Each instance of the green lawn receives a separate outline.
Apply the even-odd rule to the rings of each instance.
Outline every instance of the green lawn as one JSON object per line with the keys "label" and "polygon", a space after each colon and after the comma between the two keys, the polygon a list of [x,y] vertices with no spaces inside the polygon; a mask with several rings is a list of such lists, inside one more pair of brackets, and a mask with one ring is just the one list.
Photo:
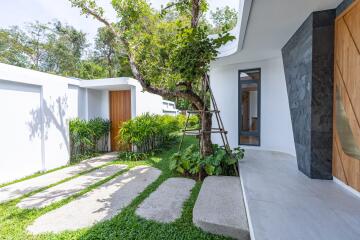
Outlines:
{"label": "green lawn", "polygon": [[[126,164],[131,168],[140,165],[150,165],[162,170],[162,175],[142,193],[126,208],[118,215],[112,219],[98,224],[90,228],[72,232],[66,232],[59,234],[50,234],[34,236],[27,233],[25,228],[38,217],[51,210],[59,207],[79,196],[106,182],[124,172],[122,172],[86,189],[75,196],[69,198],[45,208],[38,210],[23,210],[16,207],[16,204],[22,199],[17,199],[7,203],[0,204],[0,240],[23,240],[52,239],[79,239],[83,240],[88,239],[104,240],[115,239],[119,240],[150,239],[185,239],[195,239],[199,240],[204,239],[229,239],[227,238],[206,233],[195,227],[192,223],[192,210],[201,187],[201,182],[198,182],[192,191],[190,199],[186,202],[180,219],[170,224],[160,224],[155,222],[142,219],[135,215],[135,210],[140,203],[163,182],[168,178],[178,176],[168,170],[168,159],[173,153],[177,151],[177,144],[174,144],[171,149],[158,154],[144,161],[134,162],[130,162],[118,160],[115,162]],[[184,147],[193,143],[196,143],[196,139],[188,137],[184,142]]]}

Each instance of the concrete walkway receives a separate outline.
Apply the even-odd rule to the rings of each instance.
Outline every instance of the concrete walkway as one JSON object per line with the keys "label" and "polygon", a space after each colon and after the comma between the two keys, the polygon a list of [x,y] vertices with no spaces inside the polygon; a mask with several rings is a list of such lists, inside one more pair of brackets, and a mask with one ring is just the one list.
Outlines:
{"label": "concrete walkway", "polygon": [[136,214],[146,219],[155,221],[163,223],[168,223],[172,222],[181,217],[181,214],[184,202],[190,197],[191,190],[194,186],[196,182],[194,180],[185,178],[170,178],[160,185],[160,187],[147,198],[139,207],[136,211]]}
{"label": "concrete walkway", "polygon": [[111,165],[96,170],[78,177],[74,179],[55,186],[36,194],[22,200],[17,206],[21,208],[42,208],[67,198],[104,179],[113,175],[118,172],[127,168],[127,165]]}
{"label": "concrete walkway", "polygon": [[203,230],[211,233],[230,237],[243,240],[250,240],[250,237],[246,213],[243,198],[240,181],[239,177],[215,176],[212,176],[205,178],[193,211],[193,220],[194,224]]}
{"label": "concrete walkway", "polygon": [[308,178],[297,169],[297,163],[295,157],[283,153],[251,150],[246,150],[245,159],[240,162],[240,168],[247,206],[250,219],[250,226],[252,226],[254,239],[258,240],[279,239],[304,240],[360,240],[360,199],[333,181],[319,180],[313,180]]}
{"label": "concrete walkway", "polygon": [[0,188],[0,203],[15,199],[20,197],[23,195],[31,192],[45,187],[58,182],[67,178],[72,177],[80,173],[105,164],[117,158],[117,153],[110,153],[101,156],[89,159],[84,161],[79,164],[62,169],[53,172],[37,177]]}
{"label": "concrete walkway", "polygon": [[49,232],[57,233],[67,230],[77,230],[85,227],[89,227],[98,222],[109,219],[120,213],[123,208],[127,206],[143,191],[160,176],[161,172],[160,170],[147,166],[139,166],[130,170],[126,173],[106,183],[100,187],[61,207],[42,216],[36,220],[33,224],[28,227],[28,231],[34,234]]}

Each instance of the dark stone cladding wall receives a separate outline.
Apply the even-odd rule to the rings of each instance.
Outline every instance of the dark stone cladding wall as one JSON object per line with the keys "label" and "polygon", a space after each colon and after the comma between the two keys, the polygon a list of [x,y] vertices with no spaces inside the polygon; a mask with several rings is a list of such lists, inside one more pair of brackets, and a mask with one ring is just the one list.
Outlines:
{"label": "dark stone cladding wall", "polygon": [[336,15],[338,16],[345,10],[347,10],[345,9],[355,1],[353,0],[344,0],[336,9]]}
{"label": "dark stone cladding wall", "polygon": [[322,179],[332,179],[332,119],[333,97],[333,76],[334,42],[334,22],[336,14],[336,10],[327,10],[325,11],[315,12],[311,14],[283,48],[282,52],[291,114],[298,165],[299,170],[311,178]]}

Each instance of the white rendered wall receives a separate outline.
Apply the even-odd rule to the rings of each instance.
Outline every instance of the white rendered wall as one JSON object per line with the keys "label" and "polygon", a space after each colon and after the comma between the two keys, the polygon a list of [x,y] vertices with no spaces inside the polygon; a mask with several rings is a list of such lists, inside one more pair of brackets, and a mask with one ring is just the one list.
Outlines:
{"label": "white rendered wall", "polygon": [[147,92],[143,92],[141,86],[137,86],[136,89],[136,116],[137,116],[141,115],[145,113],[158,114],[162,115],[163,113],[163,104],[162,102],[163,100],[161,96],[153,94]]}
{"label": "white rendered wall", "polygon": [[[282,58],[275,58],[267,60],[255,62],[230,65],[220,66],[212,65],[210,73],[211,85],[226,129],[229,133],[228,136],[231,147],[238,147],[238,71],[244,69],[261,68],[261,146],[257,148],[283,152],[296,155],[288,99],[284,72]],[[220,137],[214,134],[213,138],[214,142],[220,143]],[[214,120],[214,127],[216,125]]]}
{"label": "white rendered wall", "polygon": [[[0,172],[0,182],[5,182],[20,178],[42,170],[47,170],[66,165],[69,161],[69,145],[68,120],[76,115],[76,106],[72,106],[76,101],[73,99],[76,94],[75,88],[80,81],[4,64],[0,64],[0,108],[2,112],[0,120],[1,131],[0,138],[0,148],[2,155],[0,162],[0,171],[4,171],[5,173]],[[69,91],[69,85],[75,86]],[[8,90],[10,85],[12,90]]]}
{"label": "white rendered wall", "polygon": [[43,169],[41,145],[42,143],[41,132],[37,130],[39,125],[42,121],[39,111],[41,102],[41,87],[32,85],[14,83],[10,82],[0,81],[0,107],[1,111],[0,124],[0,148],[1,152],[0,163],[0,183],[11,181],[33,173]]}
{"label": "white rendered wall", "polygon": [[89,89],[85,89],[86,92],[87,90],[87,118],[88,120],[92,119],[97,118],[109,119],[109,90]]}
{"label": "white rendered wall", "polygon": [[79,86],[75,85],[68,85],[68,94],[67,92],[68,100],[68,115],[70,119],[78,118],[82,119],[86,119],[85,108],[85,104],[84,104],[86,100],[85,97],[85,93],[86,89],[80,88]]}

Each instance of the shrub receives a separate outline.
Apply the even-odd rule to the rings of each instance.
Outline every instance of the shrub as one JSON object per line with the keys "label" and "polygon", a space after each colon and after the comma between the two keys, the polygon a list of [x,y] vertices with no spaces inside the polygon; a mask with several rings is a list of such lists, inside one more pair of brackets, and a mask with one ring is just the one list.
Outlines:
{"label": "shrub", "polygon": [[173,133],[179,131],[178,122],[176,117],[165,115],[152,115],[147,113],[130,120],[124,123],[119,131],[118,140],[118,144],[124,144],[131,145],[136,152],[147,153],[156,150],[158,147],[166,145],[174,139]]}
{"label": "shrub", "polygon": [[99,118],[93,119],[89,121],[82,120],[77,118],[72,120],[69,122],[70,142],[71,161],[77,161],[77,159],[83,159],[82,155],[90,156],[94,156],[93,152],[94,153],[107,151],[108,139],[110,128],[110,121]]}
{"label": "shrub", "polygon": [[[199,119],[198,115],[191,115],[189,118],[188,124],[187,128],[190,129],[194,129],[199,128]],[[184,129],[186,124],[187,116],[182,114],[180,114],[176,116],[177,122],[178,122],[178,126],[180,129]]]}
{"label": "shrub", "polygon": [[[108,143],[108,138],[110,130],[111,125],[109,120],[107,120],[100,118],[96,118],[88,121],[87,126],[88,124],[88,128],[90,128],[92,132],[91,137],[92,142],[93,150],[94,151],[100,147],[101,151],[106,151]],[[98,144],[102,144],[99,147]]]}
{"label": "shrub", "polygon": [[201,179],[208,175],[223,175],[234,176],[238,175],[237,166],[237,162],[244,157],[244,150],[240,148],[235,148],[231,155],[231,156],[226,152],[224,148],[220,147],[217,145],[213,145],[213,155],[203,158],[201,158],[199,150],[197,145],[190,145],[184,152],[180,152],[176,153],[171,157],[169,165],[170,170],[172,170],[184,175],[189,176],[197,177]]}
{"label": "shrub", "polygon": [[142,153],[126,151],[124,152],[120,152],[118,156],[120,157],[118,158],[124,159],[128,161],[142,161],[148,158],[149,156],[149,154],[147,153]]}

